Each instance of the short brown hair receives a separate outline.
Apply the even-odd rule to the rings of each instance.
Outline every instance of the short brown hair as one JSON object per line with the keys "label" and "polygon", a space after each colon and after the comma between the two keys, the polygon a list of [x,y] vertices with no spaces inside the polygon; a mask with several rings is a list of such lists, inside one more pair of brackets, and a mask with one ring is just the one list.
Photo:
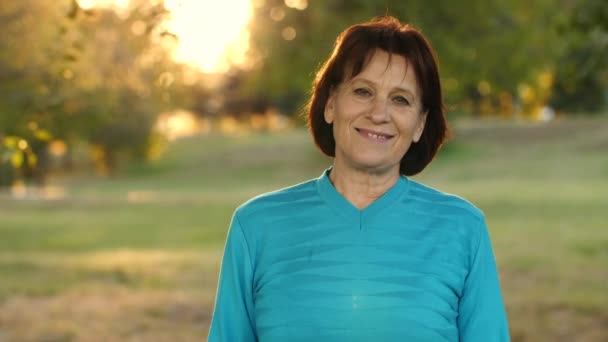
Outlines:
{"label": "short brown hair", "polygon": [[[428,41],[419,30],[410,25],[402,23],[394,17],[387,16],[374,19],[369,22],[354,25],[349,27],[338,36],[334,49],[330,57],[319,70],[314,81],[313,92],[308,108],[308,123],[315,142],[322,152],[331,157],[335,157],[335,143],[332,126],[325,121],[324,116],[325,107],[331,91],[346,79],[357,76],[367,64],[376,49],[380,49],[389,53],[405,57],[408,63],[413,66],[418,84],[422,94],[422,110],[427,113],[425,128],[419,141],[411,145],[400,164],[400,173],[408,176],[416,174],[423,170],[434,157],[446,138],[447,127],[438,67],[433,49]],[[350,73],[347,78],[347,68]]]}

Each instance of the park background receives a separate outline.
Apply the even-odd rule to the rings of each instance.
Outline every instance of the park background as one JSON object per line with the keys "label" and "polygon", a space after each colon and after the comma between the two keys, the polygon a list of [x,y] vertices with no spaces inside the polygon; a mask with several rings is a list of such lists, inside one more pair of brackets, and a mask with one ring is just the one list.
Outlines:
{"label": "park background", "polygon": [[334,38],[347,25],[389,13],[422,29],[437,50],[453,136],[428,169],[413,178],[438,189],[463,196],[485,211],[494,246],[513,341],[608,341],[608,3],[602,0],[435,0],[417,1],[331,0],[189,0],[25,0],[0,2],[0,341],[204,341],[211,315],[224,239],[234,208],[252,196],[319,176],[332,162],[315,149],[302,116],[315,71],[331,51]]}

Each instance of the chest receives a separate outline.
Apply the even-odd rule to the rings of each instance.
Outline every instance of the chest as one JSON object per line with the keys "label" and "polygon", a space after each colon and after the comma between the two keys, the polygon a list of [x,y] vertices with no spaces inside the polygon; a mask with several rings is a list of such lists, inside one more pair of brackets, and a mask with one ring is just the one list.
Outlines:
{"label": "chest", "polygon": [[320,221],[312,220],[304,225],[285,225],[291,229],[276,231],[261,241],[262,248],[256,261],[254,281],[254,298],[258,331],[261,336],[304,337],[313,330],[315,337],[325,334],[328,340],[353,340],[354,336],[362,337],[372,333],[375,337],[384,336],[384,340],[401,340],[405,337],[418,340],[450,340],[457,335],[456,322],[459,298],[467,271],[465,248],[458,237],[450,234],[449,222],[423,222],[391,224],[369,222],[359,227],[350,222],[334,222],[328,225]]}

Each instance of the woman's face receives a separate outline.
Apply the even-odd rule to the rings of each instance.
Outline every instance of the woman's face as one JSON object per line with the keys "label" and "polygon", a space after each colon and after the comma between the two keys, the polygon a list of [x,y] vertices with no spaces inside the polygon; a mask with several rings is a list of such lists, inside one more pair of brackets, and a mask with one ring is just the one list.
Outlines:
{"label": "woman's face", "polygon": [[327,102],[324,115],[327,123],[332,124],[334,137],[336,143],[335,162],[353,169],[371,172],[399,172],[399,163],[413,142],[417,142],[420,138],[424,128],[426,116],[422,111],[421,95],[413,69],[409,68],[405,58],[399,55],[392,55],[389,62],[389,54],[382,50],[376,50],[366,67],[356,76],[345,81],[333,90]]}

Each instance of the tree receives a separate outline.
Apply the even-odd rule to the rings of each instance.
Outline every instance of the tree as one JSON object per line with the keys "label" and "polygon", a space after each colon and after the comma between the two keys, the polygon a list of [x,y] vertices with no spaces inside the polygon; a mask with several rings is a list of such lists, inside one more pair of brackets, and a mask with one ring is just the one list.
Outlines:
{"label": "tree", "polygon": [[[161,23],[167,13],[162,2],[153,4],[143,0],[131,1],[130,7],[120,14],[110,9],[84,10],[73,0],[58,3],[41,0],[26,0],[19,2],[1,2],[0,7],[0,25],[6,34],[0,42],[0,85],[5,96],[0,97],[0,132],[1,152],[0,168],[4,169],[2,184],[11,184],[9,177],[38,178],[42,184],[46,173],[47,147],[50,140],[63,140],[69,145],[82,141],[92,145],[98,153],[100,165],[110,172],[116,168],[120,159],[145,158],[148,149],[158,138],[153,129],[158,113],[172,105],[173,85],[179,81],[175,76],[183,71],[181,67],[173,63],[163,43],[175,37],[161,29]],[[8,172],[7,168],[32,170]],[[26,142],[15,145],[14,140]]]}
{"label": "tree", "polygon": [[171,62],[167,52],[152,40],[160,38],[155,31],[165,11],[161,4],[147,5],[145,1],[133,3],[127,14],[123,14],[123,19],[116,12],[109,10],[97,10],[95,15],[90,18],[82,18],[76,25],[77,40],[85,46],[72,65],[73,75],[71,97],[72,107],[70,132],[77,132],[97,149],[100,169],[113,173],[121,159],[140,159],[145,157],[148,148],[154,138],[153,129],[158,113],[170,104],[170,94],[169,89],[173,80],[171,72]]}
{"label": "tree", "polygon": [[441,66],[442,76],[448,104],[461,106],[469,102],[489,101],[491,105],[490,111],[495,111],[499,101],[521,97],[519,89],[525,84],[534,84],[539,76],[553,71],[555,60],[561,49],[560,39],[555,28],[558,22],[567,14],[567,10],[557,11],[555,1],[545,0],[522,1],[470,0],[459,2],[443,0],[412,1],[366,0],[290,1],[271,0],[258,3],[250,26],[253,49],[252,55],[258,62],[241,89],[243,94],[270,95],[275,105],[289,99],[286,113],[296,113],[310,88],[316,70],[331,51],[333,40],[341,30],[351,24],[387,14],[393,15],[420,28],[433,44],[438,54]]}
{"label": "tree", "polygon": [[4,2],[0,4],[0,22],[3,32],[3,38],[0,42],[0,85],[3,95],[0,99],[0,150],[1,154],[0,167],[3,176],[0,180],[0,185],[10,185],[14,177],[21,175],[43,181],[42,172],[37,171],[44,169],[46,157],[44,153],[46,144],[50,138],[49,131],[41,123],[48,120],[48,110],[58,103],[57,94],[52,91],[62,79],[56,68],[62,59],[58,52],[56,21],[61,15],[57,7],[42,1],[28,0],[21,2]]}
{"label": "tree", "polygon": [[566,43],[565,51],[558,57],[555,90],[551,100],[552,105],[557,109],[562,111],[583,112],[589,113],[598,112],[608,105],[608,5],[605,1],[597,0],[577,2],[569,17],[562,26],[561,35]]}

